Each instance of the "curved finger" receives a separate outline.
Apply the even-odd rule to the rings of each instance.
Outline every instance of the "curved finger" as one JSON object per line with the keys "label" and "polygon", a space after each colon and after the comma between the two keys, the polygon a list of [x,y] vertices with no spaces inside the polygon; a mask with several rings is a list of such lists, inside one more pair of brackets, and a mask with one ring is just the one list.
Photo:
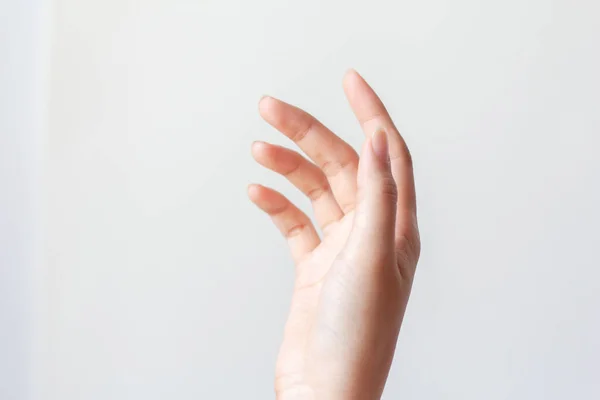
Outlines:
{"label": "curved finger", "polygon": [[353,111],[368,138],[380,127],[387,132],[389,145],[390,160],[393,177],[398,187],[398,193],[396,235],[397,240],[404,240],[416,230],[416,199],[412,160],[407,145],[395,126],[390,116],[382,102],[374,91],[356,71],[352,70],[344,76],[344,90]]}
{"label": "curved finger", "polygon": [[252,202],[271,217],[274,223],[288,242],[293,259],[298,262],[306,256],[319,245],[320,241],[319,237],[312,223],[308,217],[285,197],[281,194],[271,189],[261,185],[253,184],[248,187],[248,195]]}
{"label": "curved finger", "polygon": [[252,154],[256,161],[265,167],[284,176],[310,199],[313,205],[317,222],[323,231],[332,223],[341,219],[344,215],[335,199],[328,181],[325,175],[317,166],[306,159],[296,152],[286,148],[262,142],[254,142],[252,146]]}
{"label": "curved finger", "polygon": [[358,164],[358,155],[352,147],[337,136],[311,115],[300,109],[277,99],[270,97],[264,97],[259,104],[259,111],[264,120],[296,143],[303,151],[325,174],[331,185],[332,191],[342,211],[346,213],[354,208],[356,192],[356,176]]}

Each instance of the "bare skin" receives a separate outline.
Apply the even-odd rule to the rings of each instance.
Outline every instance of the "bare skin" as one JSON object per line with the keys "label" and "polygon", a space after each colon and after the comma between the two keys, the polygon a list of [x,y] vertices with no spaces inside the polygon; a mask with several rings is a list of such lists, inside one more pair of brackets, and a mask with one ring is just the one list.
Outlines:
{"label": "bare skin", "polygon": [[420,243],[417,225],[414,181],[411,158],[405,143],[377,95],[358,73],[352,70],[344,76],[343,86],[348,100],[365,134],[366,139],[360,157],[354,149],[306,112],[272,97],[262,98],[259,105],[260,115],[270,124],[296,143],[311,161],[292,150],[261,142],[254,142],[251,152],[258,163],[282,175],[311,199],[321,236],[307,216],[278,192],[260,185],[249,185],[248,195],[257,206],[268,214],[287,240],[296,266],[295,288],[276,367],[275,388],[278,399],[344,400],[380,398],[388,375],[420,252]]}

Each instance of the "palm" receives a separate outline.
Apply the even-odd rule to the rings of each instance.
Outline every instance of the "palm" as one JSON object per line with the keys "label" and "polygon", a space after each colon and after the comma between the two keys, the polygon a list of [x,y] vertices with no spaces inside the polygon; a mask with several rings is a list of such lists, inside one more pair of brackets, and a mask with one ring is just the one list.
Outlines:
{"label": "palm", "polygon": [[331,226],[331,230],[318,247],[308,254],[306,258],[297,265],[297,273],[292,301],[276,366],[276,377],[277,385],[281,387],[297,386],[303,384],[303,375],[305,359],[304,355],[309,336],[317,314],[320,296],[325,280],[331,278],[328,273],[333,262],[343,247],[350,231],[353,212],[344,216],[342,220]]}
{"label": "palm", "polygon": [[[250,199],[272,217],[273,221],[288,241],[296,267],[296,276],[292,301],[276,368],[276,390],[281,391],[302,391],[306,384],[307,347],[314,338],[317,319],[320,311],[331,306],[323,300],[340,277],[339,271],[332,266],[345,246],[353,227],[357,194],[357,174],[359,158],[355,150],[306,112],[276,99],[268,97],[262,99],[259,106],[261,115],[266,121],[291,139],[308,155],[312,162],[292,150],[261,142],[255,142],[252,149],[254,158],[264,166],[284,176],[295,186],[311,199],[317,223],[322,231],[321,238],[307,216],[282,195],[274,190],[258,185],[250,185],[249,192]],[[383,105],[373,91],[357,73],[351,72],[345,77],[344,86],[349,101],[365,132],[372,131],[374,127],[383,126],[390,130],[395,129]],[[394,178],[403,189],[398,199],[399,216],[395,235],[403,238],[416,233],[412,220],[414,197],[412,170],[408,171],[405,164],[406,147],[398,134],[396,139],[391,139],[390,154]],[[394,173],[394,161],[398,164]]]}

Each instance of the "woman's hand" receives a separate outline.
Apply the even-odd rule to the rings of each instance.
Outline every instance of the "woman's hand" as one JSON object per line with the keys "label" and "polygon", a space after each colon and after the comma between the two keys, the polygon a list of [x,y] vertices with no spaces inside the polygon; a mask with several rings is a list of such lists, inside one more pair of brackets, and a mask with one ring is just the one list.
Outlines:
{"label": "woman's hand", "polygon": [[344,78],[344,89],[349,102],[366,136],[360,159],[355,150],[306,112],[273,98],[264,97],[259,104],[260,114],[266,121],[296,143],[313,162],[292,150],[260,142],[253,143],[252,154],[261,165],[283,175],[312,201],[316,220],[322,232],[321,239],[309,218],[280,193],[259,185],[249,186],[249,198],[268,215],[287,239],[296,267],[295,288],[276,368],[275,387],[278,399],[376,399],[380,397],[388,374],[420,251],[420,243],[417,225],[414,182],[411,160],[407,147],[377,95],[355,71],[349,71]]}

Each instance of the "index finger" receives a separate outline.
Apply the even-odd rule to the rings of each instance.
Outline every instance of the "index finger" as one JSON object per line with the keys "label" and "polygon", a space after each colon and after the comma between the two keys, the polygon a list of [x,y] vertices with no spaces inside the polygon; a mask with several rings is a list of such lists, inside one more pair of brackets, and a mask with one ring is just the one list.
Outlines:
{"label": "index finger", "polygon": [[408,147],[395,126],[388,112],[380,99],[374,91],[356,71],[351,70],[346,73],[343,83],[345,93],[352,109],[367,136],[371,136],[378,128],[382,128],[387,132],[392,173],[398,189],[398,195],[396,229],[396,240],[413,242],[419,239],[413,239],[414,234],[418,235],[416,227],[416,198],[412,160]]}

